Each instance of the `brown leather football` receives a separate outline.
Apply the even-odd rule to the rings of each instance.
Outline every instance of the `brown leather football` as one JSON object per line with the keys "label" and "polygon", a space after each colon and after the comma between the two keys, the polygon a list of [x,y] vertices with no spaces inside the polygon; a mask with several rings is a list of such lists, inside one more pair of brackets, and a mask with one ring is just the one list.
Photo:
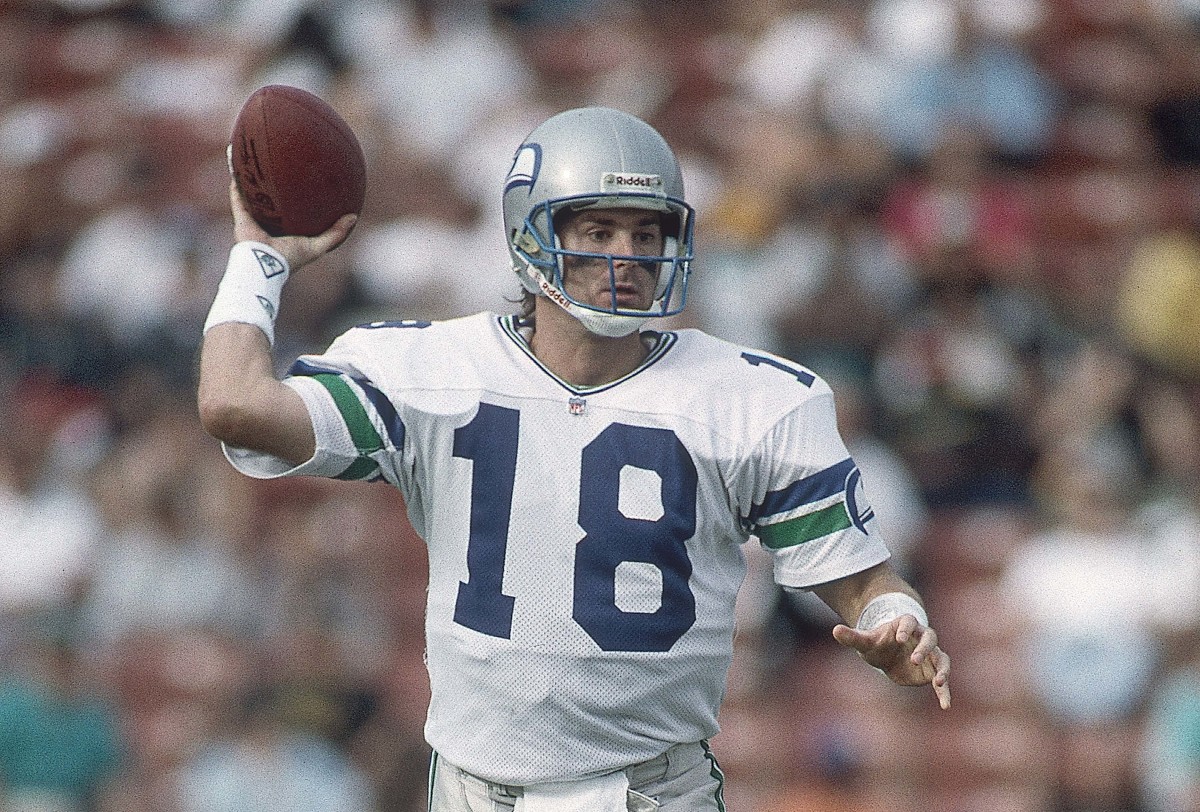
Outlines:
{"label": "brown leather football", "polygon": [[272,236],[293,235],[313,236],[324,232],[345,213],[362,213],[366,186],[366,166],[363,152],[354,132],[336,111],[320,97],[299,88],[283,85],[266,85],[253,93],[240,110],[232,131],[229,155],[230,170],[254,219]]}

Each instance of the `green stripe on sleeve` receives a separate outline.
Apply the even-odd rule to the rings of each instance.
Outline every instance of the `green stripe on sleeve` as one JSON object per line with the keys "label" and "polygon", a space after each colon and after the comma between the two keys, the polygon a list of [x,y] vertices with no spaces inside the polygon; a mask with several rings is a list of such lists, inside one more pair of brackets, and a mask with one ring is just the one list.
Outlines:
{"label": "green stripe on sleeve", "polygon": [[336,374],[322,373],[310,376],[325,387],[330,394],[351,436],[353,442],[360,456],[335,478],[342,480],[360,480],[371,476],[378,468],[378,464],[367,455],[384,448],[383,440],[371,421],[369,416],[350,386]]}
{"label": "green stripe on sleeve", "polygon": [[348,384],[337,375],[324,373],[311,376],[328,390],[344,420],[356,448],[360,454],[366,455],[382,449],[384,445],[382,440],[361,403]]}
{"label": "green stripe on sleeve", "polygon": [[758,533],[761,541],[767,548],[780,549],[797,545],[820,538],[850,527],[851,523],[843,502],[837,502],[827,507],[809,514],[775,524],[760,527]]}
{"label": "green stripe on sleeve", "polygon": [[365,479],[376,471],[379,467],[377,463],[369,457],[359,457],[344,471],[335,477],[335,479],[344,480],[358,480]]}

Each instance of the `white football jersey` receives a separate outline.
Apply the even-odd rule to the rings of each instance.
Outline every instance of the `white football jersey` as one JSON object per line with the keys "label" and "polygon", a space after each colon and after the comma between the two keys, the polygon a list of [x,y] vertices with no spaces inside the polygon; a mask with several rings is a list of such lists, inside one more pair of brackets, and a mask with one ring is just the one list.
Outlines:
{"label": "white football jersey", "polygon": [[384,478],[402,491],[413,524],[428,545],[427,661],[433,693],[426,726],[427,740],[446,760],[489,780],[515,785],[589,776],[655,757],[672,745],[713,737],[733,648],[735,598],[745,571],[740,545],[754,535],[773,553],[775,578],[783,586],[808,587],[859,572],[888,558],[855,466],[837,432],[832,392],[818,376],[789,361],[728,343],[694,330],[644,334],[654,346],[638,370],[610,384],[584,389],[572,387],[538,363],[512,317],[486,313],[444,322],[383,322],[349,330],[322,355],[298,358],[286,381],[302,395],[312,416],[319,448],[311,461],[294,469],[274,457],[226,448],[232,464],[251,476],[316,475],[366,480]]}

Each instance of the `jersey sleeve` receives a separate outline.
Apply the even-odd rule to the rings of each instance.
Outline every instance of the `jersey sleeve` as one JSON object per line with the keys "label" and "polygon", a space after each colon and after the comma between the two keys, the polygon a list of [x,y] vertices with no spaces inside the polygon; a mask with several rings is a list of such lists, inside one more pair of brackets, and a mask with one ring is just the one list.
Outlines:
{"label": "jersey sleeve", "polygon": [[838,433],[832,392],[821,383],[822,389],[777,423],[762,440],[753,459],[753,501],[743,522],[772,556],[776,583],[788,588],[805,589],[862,571],[887,559],[890,553],[882,538],[858,468]]}
{"label": "jersey sleeve", "polygon": [[394,405],[353,363],[345,345],[335,342],[327,354],[320,356],[302,356],[292,366],[283,382],[299,394],[305,404],[313,426],[316,447],[313,457],[297,467],[277,457],[250,450],[224,446],[225,456],[236,469],[249,476],[262,479],[296,476],[315,476],[345,480],[376,481],[383,479],[400,487],[401,479],[397,466],[404,451],[405,428]]}

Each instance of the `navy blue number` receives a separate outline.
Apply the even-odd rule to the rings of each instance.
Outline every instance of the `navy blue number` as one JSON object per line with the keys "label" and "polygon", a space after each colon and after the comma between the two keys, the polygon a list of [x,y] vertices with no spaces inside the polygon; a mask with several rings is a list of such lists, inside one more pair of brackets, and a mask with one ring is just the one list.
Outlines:
{"label": "navy blue number", "polygon": [[[693,461],[673,431],[613,423],[583,449],[578,523],[587,533],[577,545],[574,588],[574,618],[604,651],[668,651],[696,621],[695,599],[688,583],[693,569],[684,542],[695,534],[698,479]],[[616,606],[616,577],[618,566],[624,562],[644,562],[657,567],[662,577],[661,604],[654,613],[624,612]],[[624,517],[619,508],[620,475],[626,465],[656,472],[661,477],[663,515],[655,520]]]}
{"label": "navy blue number", "polygon": [[801,383],[806,386],[811,386],[815,380],[815,376],[801,369],[797,369],[774,358],[743,352],[741,358],[754,366],[765,364],[793,376]]}
{"label": "navy blue number", "polygon": [[459,584],[454,616],[456,623],[494,637],[510,638],[515,598],[501,592],[516,468],[519,411],[488,404],[480,404],[479,411],[471,422],[455,431],[453,455],[473,461],[467,559],[468,580]]}
{"label": "navy blue number", "polygon": [[[695,534],[698,479],[694,463],[673,431],[613,423],[583,450],[578,523],[586,534],[576,547],[573,617],[604,651],[668,651],[696,621],[695,599],[688,583],[693,569],[684,542]],[[467,564],[468,580],[459,584],[454,616],[455,623],[498,638],[510,639],[515,597],[503,594],[502,587],[516,468],[519,411],[482,403],[476,417],[454,434],[454,456],[473,460]],[[616,604],[617,569],[622,562],[645,562],[657,568],[662,576],[661,603],[655,612],[623,612]],[[628,518],[621,513],[619,503],[621,471],[626,465],[653,471],[661,478],[663,515],[655,520]]]}

